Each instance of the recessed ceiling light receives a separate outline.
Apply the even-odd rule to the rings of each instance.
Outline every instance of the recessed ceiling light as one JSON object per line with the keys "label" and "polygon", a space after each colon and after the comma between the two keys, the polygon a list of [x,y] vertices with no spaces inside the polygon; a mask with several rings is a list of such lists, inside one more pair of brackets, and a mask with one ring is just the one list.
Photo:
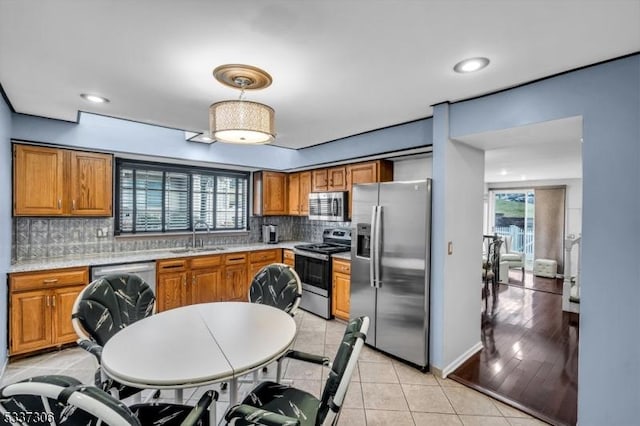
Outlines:
{"label": "recessed ceiling light", "polygon": [[84,99],[91,102],[96,103],[108,103],[109,99],[96,95],[83,93],[83,94],[79,95]]}
{"label": "recessed ceiling light", "polygon": [[455,72],[462,73],[468,73],[477,71],[482,69],[486,67],[490,62],[488,58],[482,57],[474,57],[476,58],[471,58],[463,60],[457,63],[453,68]]}
{"label": "recessed ceiling light", "polygon": [[500,172],[500,175],[504,176],[507,175],[507,171],[506,169],[502,169]]}

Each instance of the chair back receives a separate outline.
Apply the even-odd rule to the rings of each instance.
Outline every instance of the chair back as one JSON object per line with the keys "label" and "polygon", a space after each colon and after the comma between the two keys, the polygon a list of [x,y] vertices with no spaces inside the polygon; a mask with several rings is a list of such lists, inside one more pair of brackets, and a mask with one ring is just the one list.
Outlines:
{"label": "chair back", "polygon": [[78,296],[72,308],[72,325],[80,338],[90,339],[102,346],[114,335],[120,330],[133,323],[152,314],[154,308],[155,296],[150,286],[138,276],[133,274],[116,274],[99,278],[86,286]]}
{"label": "chair back", "polygon": [[344,336],[332,363],[326,383],[322,393],[320,405],[317,416],[316,424],[332,424],[336,423],[354,370],[360,353],[365,341],[369,326],[369,317],[363,316],[350,320],[346,327]]}
{"label": "chair back", "polygon": [[264,304],[275,307],[293,315],[299,305],[302,292],[302,286],[300,278],[293,268],[285,264],[279,263],[274,263],[264,267],[256,274],[251,283],[249,290],[249,301],[253,303]]}
{"label": "chair back", "polygon": [[54,375],[33,377],[24,381],[5,386],[0,392],[0,411],[5,419],[15,418],[17,422],[10,423],[19,425],[44,424],[97,425],[100,419],[112,426],[136,426],[141,424],[126,406],[98,388],[84,385],[72,377]]}

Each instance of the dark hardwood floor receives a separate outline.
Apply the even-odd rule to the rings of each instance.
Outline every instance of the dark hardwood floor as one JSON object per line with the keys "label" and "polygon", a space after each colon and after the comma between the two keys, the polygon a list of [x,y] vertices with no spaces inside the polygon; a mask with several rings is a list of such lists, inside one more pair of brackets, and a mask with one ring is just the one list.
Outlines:
{"label": "dark hardwood floor", "polygon": [[524,275],[524,281],[522,271],[517,269],[511,269],[509,272],[509,277],[508,284],[536,290],[558,294],[562,294],[563,286],[563,279],[557,278],[549,278],[534,276],[531,271],[526,271]]}
{"label": "dark hardwood floor", "polygon": [[482,341],[485,348],[468,360],[449,377],[488,394],[527,412],[551,424],[564,425],[575,425],[577,418],[578,338],[578,315],[562,313],[562,295],[510,285],[500,284],[496,296],[490,295],[482,304]]}

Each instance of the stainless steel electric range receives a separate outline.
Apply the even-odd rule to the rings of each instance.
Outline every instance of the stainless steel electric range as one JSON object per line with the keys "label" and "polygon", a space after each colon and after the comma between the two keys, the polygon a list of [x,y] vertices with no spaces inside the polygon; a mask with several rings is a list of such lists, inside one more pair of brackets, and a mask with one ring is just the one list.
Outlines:
{"label": "stainless steel electric range", "polygon": [[323,243],[298,245],[294,246],[295,260],[295,269],[301,279],[303,291],[300,307],[326,319],[331,318],[331,292],[332,284],[331,255],[342,252],[351,251],[351,230],[344,228],[336,228],[323,230]]}

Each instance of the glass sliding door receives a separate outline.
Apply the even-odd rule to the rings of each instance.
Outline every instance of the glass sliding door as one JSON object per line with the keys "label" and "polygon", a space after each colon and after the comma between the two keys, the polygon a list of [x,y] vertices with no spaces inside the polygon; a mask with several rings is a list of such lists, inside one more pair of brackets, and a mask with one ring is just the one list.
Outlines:
{"label": "glass sliding door", "polygon": [[534,252],[534,216],[535,194],[533,189],[519,189],[515,190],[492,190],[490,196],[491,203],[490,208],[490,228],[496,234],[504,237],[511,236],[511,244],[510,251],[515,252],[523,252],[525,255],[525,269],[531,270],[533,266]]}

